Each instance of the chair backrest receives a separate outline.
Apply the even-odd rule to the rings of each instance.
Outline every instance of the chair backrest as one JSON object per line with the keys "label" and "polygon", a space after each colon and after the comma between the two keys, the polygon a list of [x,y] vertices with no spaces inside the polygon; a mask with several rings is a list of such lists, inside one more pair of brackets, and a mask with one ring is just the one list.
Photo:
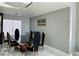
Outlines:
{"label": "chair backrest", "polygon": [[2,44],[2,34],[0,32],[0,44]]}
{"label": "chair backrest", "polygon": [[17,42],[19,38],[19,29],[16,29],[15,32],[15,38]]}
{"label": "chair backrest", "polygon": [[33,33],[34,32],[30,31],[30,35],[29,42],[32,42],[33,38],[32,37]]}
{"label": "chair backrest", "polygon": [[2,39],[3,43],[5,39],[4,35],[4,32],[2,32]]}
{"label": "chair backrest", "polygon": [[39,45],[40,47],[40,32],[36,32],[35,34],[34,41],[33,46],[34,44],[34,48],[38,48]]}
{"label": "chair backrest", "polygon": [[42,47],[44,44],[45,37],[45,33],[43,31],[42,33],[42,37],[40,38],[42,38],[41,42],[42,40],[41,45]]}
{"label": "chair backrest", "polygon": [[9,33],[7,31],[7,38],[9,47],[11,47],[11,37]]}

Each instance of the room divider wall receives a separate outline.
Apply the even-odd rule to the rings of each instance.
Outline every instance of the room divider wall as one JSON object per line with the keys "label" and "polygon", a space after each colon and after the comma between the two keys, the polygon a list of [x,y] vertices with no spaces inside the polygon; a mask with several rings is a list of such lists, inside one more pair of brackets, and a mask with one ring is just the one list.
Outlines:
{"label": "room divider wall", "polygon": [[2,38],[3,26],[3,15],[4,14],[0,13],[0,44],[2,44]]}

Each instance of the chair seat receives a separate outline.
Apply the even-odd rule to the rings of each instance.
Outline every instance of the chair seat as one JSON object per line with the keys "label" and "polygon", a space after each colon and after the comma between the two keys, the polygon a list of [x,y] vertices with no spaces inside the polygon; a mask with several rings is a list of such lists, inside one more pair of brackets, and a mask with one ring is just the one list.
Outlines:
{"label": "chair seat", "polygon": [[17,43],[11,43],[11,47],[15,46],[19,46],[19,44]]}

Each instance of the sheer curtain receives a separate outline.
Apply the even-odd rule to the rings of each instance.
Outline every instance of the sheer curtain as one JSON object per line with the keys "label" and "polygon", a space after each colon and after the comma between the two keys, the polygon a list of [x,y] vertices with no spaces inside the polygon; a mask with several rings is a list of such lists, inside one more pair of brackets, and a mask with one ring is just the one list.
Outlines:
{"label": "sheer curtain", "polygon": [[14,38],[15,30],[17,28],[18,28],[20,33],[20,37],[18,41],[20,44],[21,40],[21,20],[12,20],[4,19],[3,22],[3,31],[5,36],[7,36],[7,32],[9,32],[12,37]]}

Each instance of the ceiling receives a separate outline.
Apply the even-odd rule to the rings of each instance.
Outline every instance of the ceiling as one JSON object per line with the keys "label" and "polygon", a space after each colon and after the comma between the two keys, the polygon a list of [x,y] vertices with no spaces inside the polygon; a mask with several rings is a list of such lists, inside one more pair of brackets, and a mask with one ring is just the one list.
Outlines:
{"label": "ceiling", "polygon": [[[0,12],[4,13],[2,14],[7,14],[19,16],[25,16],[32,17],[44,14],[50,12],[60,9],[68,7],[65,3],[61,2],[33,2],[29,7],[25,8],[24,9],[23,5],[20,4],[22,2],[7,2],[9,3],[5,2],[0,2]],[[18,5],[18,4],[22,7],[18,7],[20,8],[14,7]]]}

